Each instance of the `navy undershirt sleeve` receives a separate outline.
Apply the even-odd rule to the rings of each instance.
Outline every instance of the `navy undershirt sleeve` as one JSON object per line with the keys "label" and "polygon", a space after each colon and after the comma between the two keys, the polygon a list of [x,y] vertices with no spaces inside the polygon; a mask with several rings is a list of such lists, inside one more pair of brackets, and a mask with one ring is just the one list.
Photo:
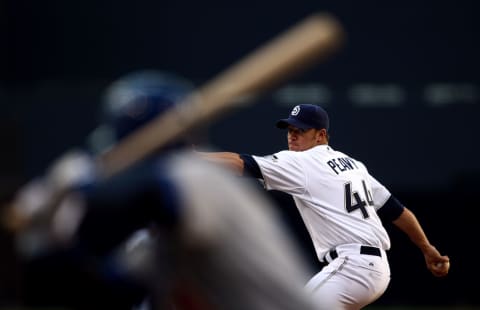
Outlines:
{"label": "navy undershirt sleeve", "polygon": [[385,203],[377,212],[382,221],[387,221],[391,222],[395,220],[400,216],[404,209],[405,208],[403,204],[397,199],[392,195],[390,197]]}
{"label": "navy undershirt sleeve", "polygon": [[252,156],[247,154],[240,154],[240,158],[244,161],[244,175],[246,176],[250,176],[255,178],[259,178],[263,179],[263,175],[262,174],[259,166]]}

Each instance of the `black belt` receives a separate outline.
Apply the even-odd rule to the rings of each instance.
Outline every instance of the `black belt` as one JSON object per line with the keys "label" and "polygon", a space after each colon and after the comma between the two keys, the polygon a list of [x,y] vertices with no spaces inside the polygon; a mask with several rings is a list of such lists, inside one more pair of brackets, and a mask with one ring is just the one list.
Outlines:
{"label": "black belt", "polygon": [[[380,249],[376,247],[366,246],[361,246],[360,249],[360,254],[377,256],[381,257],[381,251]],[[338,254],[336,250],[334,249],[329,252],[329,253],[331,260],[333,260],[338,257]],[[325,258],[324,261],[327,261]]]}

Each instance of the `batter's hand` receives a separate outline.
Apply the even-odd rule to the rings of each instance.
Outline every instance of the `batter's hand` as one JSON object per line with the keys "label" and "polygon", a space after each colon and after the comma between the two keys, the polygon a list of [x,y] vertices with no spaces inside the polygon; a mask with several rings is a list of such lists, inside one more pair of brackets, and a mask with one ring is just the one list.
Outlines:
{"label": "batter's hand", "polygon": [[93,160],[87,152],[79,149],[70,149],[52,163],[46,172],[44,176],[39,176],[28,183],[18,190],[13,200],[5,208],[1,218],[3,226],[9,231],[16,233],[20,233],[31,225],[38,221],[50,220],[51,214],[65,195],[69,190],[84,185],[91,183],[96,179],[96,168]]}
{"label": "batter's hand", "polygon": [[447,276],[450,268],[450,262],[449,257],[445,255],[441,255],[435,247],[430,245],[423,253],[424,255],[427,267],[434,276],[438,277],[442,277]]}

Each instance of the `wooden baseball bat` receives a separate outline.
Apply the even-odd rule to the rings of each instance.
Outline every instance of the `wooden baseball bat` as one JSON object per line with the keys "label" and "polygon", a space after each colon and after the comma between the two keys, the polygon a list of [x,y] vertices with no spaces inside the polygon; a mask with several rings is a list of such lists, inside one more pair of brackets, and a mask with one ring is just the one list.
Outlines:
{"label": "wooden baseball bat", "polygon": [[263,92],[313,64],[325,59],[340,47],[344,39],[344,31],[337,19],[328,13],[316,13],[309,16],[251,53],[199,88],[190,96],[168,111],[128,136],[98,158],[98,162],[102,177],[108,177],[128,167],[172,141],[199,124],[204,124],[225,112],[232,109],[242,97],[258,95]]}

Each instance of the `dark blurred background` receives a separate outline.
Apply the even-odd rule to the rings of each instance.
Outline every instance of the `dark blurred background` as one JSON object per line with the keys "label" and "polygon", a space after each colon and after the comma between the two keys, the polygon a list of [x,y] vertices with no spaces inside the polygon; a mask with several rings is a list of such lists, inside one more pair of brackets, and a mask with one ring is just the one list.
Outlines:
{"label": "dark blurred background", "polygon": [[[70,147],[82,144],[97,124],[97,114],[103,89],[113,80],[133,70],[151,68],[176,72],[201,85],[246,54],[311,13],[321,11],[333,13],[343,24],[347,33],[346,45],[331,58],[284,83],[255,101],[254,105],[238,108],[207,126],[209,143],[220,149],[263,155],[285,148],[285,135],[274,128],[276,119],[286,116],[295,104],[307,102],[323,105],[331,115],[331,145],[363,161],[373,174],[417,214],[432,242],[452,260],[451,274],[445,279],[433,278],[424,266],[423,256],[407,239],[392,227],[388,227],[392,238],[391,260],[392,280],[390,287],[376,305],[479,306],[475,282],[479,275],[478,268],[472,264],[478,234],[475,219],[480,172],[478,137],[480,132],[479,33],[480,29],[479,4],[475,0],[440,1],[272,1],[161,1],[66,1],[0,0],[0,134],[2,145],[0,156],[0,192],[2,200],[7,200],[18,187],[43,171],[50,162]],[[8,235],[2,233],[0,263],[0,305],[8,305],[22,298],[21,267],[12,251],[12,242]],[[288,197],[272,194],[273,198],[285,203],[280,206],[315,265],[313,250],[294,207],[289,205]]]}

